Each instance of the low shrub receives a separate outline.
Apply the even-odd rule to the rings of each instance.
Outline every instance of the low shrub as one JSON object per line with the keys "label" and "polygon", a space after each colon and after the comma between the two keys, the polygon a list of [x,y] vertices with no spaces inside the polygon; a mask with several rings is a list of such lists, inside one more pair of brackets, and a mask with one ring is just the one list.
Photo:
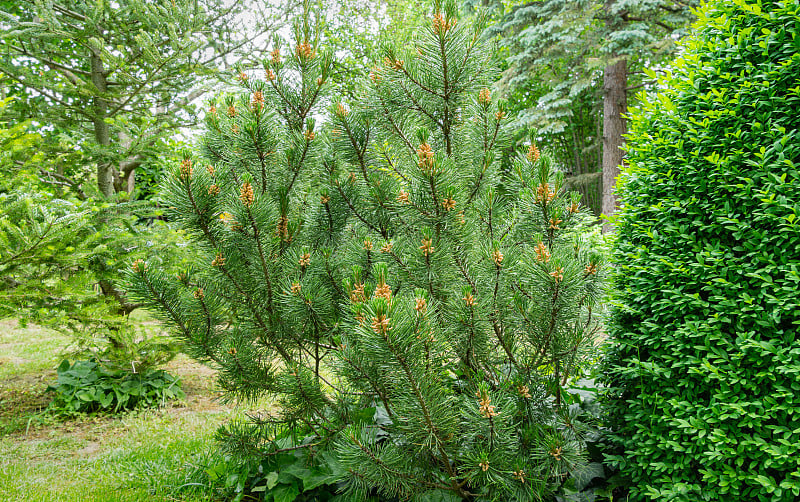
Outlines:
{"label": "low shrub", "polygon": [[[243,464],[226,457],[224,462],[217,463],[204,471],[210,484],[224,485],[223,493],[227,492],[229,497],[234,500],[240,500],[244,498],[267,501],[322,501],[343,500],[336,497],[337,481],[343,474],[343,469],[329,452],[312,458],[307,452],[295,449],[281,454],[267,457],[258,462],[252,462]],[[376,497],[367,500],[380,500]]]}
{"label": "low shrub", "polygon": [[[244,459],[217,451],[210,451],[199,454],[186,470],[186,482],[175,490],[175,495],[181,497],[196,495],[211,495],[217,499],[235,502],[242,500],[277,501],[342,501],[341,495],[337,498],[336,492],[343,469],[331,453],[314,454],[303,448],[289,448],[279,454]],[[365,500],[369,502],[384,501],[376,496]],[[288,435],[281,440],[285,445],[290,443]]]}
{"label": "low shrub", "polygon": [[55,394],[50,409],[61,414],[108,412],[116,413],[120,411],[142,407],[154,407],[163,406],[166,401],[186,397],[180,386],[179,379],[162,370],[149,370],[145,372],[135,372],[107,369],[96,361],[77,361],[71,364],[65,359],[57,368],[57,383],[47,389]]}

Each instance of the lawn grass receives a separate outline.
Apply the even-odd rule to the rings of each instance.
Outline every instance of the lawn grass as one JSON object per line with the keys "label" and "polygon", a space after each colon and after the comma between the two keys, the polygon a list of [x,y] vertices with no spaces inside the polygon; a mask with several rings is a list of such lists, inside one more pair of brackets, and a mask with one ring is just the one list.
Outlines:
{"label": "lawn grass", "polygon": [[[11,436],[0,440],[0,497],[4,500],[29,501],[96,501],[173,500],[178,487],[185,483],[187,468],[196,459],[201,459],[212,444],[213,433],[221,418],[219,412],[196,412],[180,414],[157,411],[146,413],[131,414],[118,419],[95,422],[87,421],[68,431],[60,427],[39,429],[36,436]],[[201,497],[186,500],[207,500]]]}
{"label": "lawn grass", "polygon": [[181,377],[186,398],[163,409],[136,411],[114,417],[82,416],[66,420],[58,418],[44,411],[49,401],[45,388],[55,380],[55,368],[69,339],[57,333],[32,326],[23,328],[10,320],[0,321],[0,499],[23,502],[64,502],[193,501],[213,500],[210,493],[196,490],[200,495],[185,496],[179,487],[193,481],[194,467],[205,462],[214,446],[213,436],[217,426],[240,412],[214,400],[213,371],[179,355],[166,369]]}
{"label": "lawn grass", "polygon": [[59,362],[61,349],[69,343],[70,339],[65,335],[35,326],[20,327],[15,321],[7,320],[0,320],[0,385],[5,387],[12,382],[31,377],[38,379],[55,374],[55,369]]}

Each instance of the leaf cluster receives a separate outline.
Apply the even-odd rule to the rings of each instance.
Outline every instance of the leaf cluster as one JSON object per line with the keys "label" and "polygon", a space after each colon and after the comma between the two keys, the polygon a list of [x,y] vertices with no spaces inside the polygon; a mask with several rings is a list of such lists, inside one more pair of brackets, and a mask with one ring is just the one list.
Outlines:
{"label": "leaf cluster", "polygon": [[95,361],[77,361],[71,364],[65,359],[57,369],[57,383],[48,387],[48,391],[55,393],[49,409],[60,414],[90,413],[103,412],[114,413],[135,408],[163,406],[168,401],[185,397],[178,379],[162,370],[151,370],[141,373],[122,370],[110,370]]}
{"label": "leaf cluster", "polygon": [[641,108],[632,114],[632,131],[628,140],[629,166],[620,183],[623,205],[618,221],[618,237],[614,251],[618,306],[608,329],[615,341],[607,365],[607,403],[619,451],[612,459],[632,484],[631,500],[795,500],[800,492],[797,470],[797,433],[798,303],[800,233],[797,219],[800,185],[797,107],[800,103],[799,9],[794,2],[712,2],[700,11],[696,34],[683,44],[684,52],[661,83],[663,92],[641,96]]}

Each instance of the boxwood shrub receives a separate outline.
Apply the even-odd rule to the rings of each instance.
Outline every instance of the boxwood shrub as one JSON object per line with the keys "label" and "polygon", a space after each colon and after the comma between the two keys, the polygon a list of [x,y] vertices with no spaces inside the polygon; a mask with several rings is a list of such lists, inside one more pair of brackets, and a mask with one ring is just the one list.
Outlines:
{"label": "boxwood shrub", "polygon": [[631,484],[630,500],[711,501],[800,501],[800,3],[793,1],[716,0],[702,8],[694,35],[684,42],[684,53],[658,85],[662,92],[643,97],[641,107],[631,115],[627,168],[620,181],[621,210],[617,222],[618,238],[615,247],[617,299],[608,331],[614,343],[606,363],[607,407],[617,453],[609,457]]}

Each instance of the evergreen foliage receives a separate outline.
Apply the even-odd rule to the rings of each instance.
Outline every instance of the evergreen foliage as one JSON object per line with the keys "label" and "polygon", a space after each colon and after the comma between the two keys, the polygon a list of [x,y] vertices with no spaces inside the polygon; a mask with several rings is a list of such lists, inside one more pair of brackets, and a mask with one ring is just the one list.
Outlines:
{"label": "evergreen foliage", "polygon": [[[174,250],[181,237],[161,221],[147,222],[155,210],[148,202],[98,203],[86,198],[79,187],[44,174],[58,172],[64,163],[82,160],[82,154],[66,148],[57,156],[40,133],[28,132],[34,127],[28,122],[12,124],[0,122],[4,127],[0,128],[0,318],[12,317],[23,323],[31,322],[69,334],[73,339],[71,350],[76,357],[87,357],[86,351],[112,367],[130,368],[132,360],[143,366],[157,365],[175,354],[175,341],[155,336],[129,322],[127,315],[138,306],[128,301],[114,286],[121,267],[135,257],[151,257],[165,264],[178,262],[183,254]],[[5,101],[0,103],[0,116],[5,109]]]}
{"label": "evergreen foliage", "polygon": [[[617,56],[624,55],[631,59],[631,72],[640,72],[642,68],[648,68],[675,52],[676,40],[687,33],[689,23],[693,18],[691,7],[697,6],[697,1],[650,0],[646,1],[630,0],[601,1],[597,0],[546,0],[521,3],[502,7],[504,15],[501,21],[489,30],[489,34],[504,34],[511,49],[510,67],[506,75],[511,87],[523,86],[531,80],[531,75],[550,85],[550,90],[541,100],[542,110],[528,109],[518,120],[524,123],[535,123],[546,132],[558,133],[568,126],[569,109],[573,102],[582,98],[584,92],[597,87],[599,72]],[[639,75],[637,83],[643,80],[644,75]]]}
{"label": "evergreen foliage", "polygon": [[[23,323],[31,322],[71,335],[72,341],[67,349],[74,357],[86,357],[90,354],[110,367],[130,368],[132,360],[143,366],[157,366],[172,358],[177,353],[177,343],[129,320],[128,315],[139,305],[129,302],[123,295],[115,296],[114,286],[122,263],[129,263],[133,257],[150,257],[168,268],[181,260],[183,253],[174,249],[181,239],[161,221],[151,229],[134,223],[141,210],[145,215],[151,210],[133,205],[116,206],[112,209],[86,201],[57,199],[29,185],[13,193],[0,193],[0,318],[12,317]],[[121,229],[115,225],[102,230],[109,221],[129,227]],[[113,209],[132,211],[133,215],[120,214]],[[98,294],[104,288],[109,288],[109,295]]]}
{"label": "evergreen foliage", "polygon": [[294,27],[295,43],[287,48],[278,45],[265,59],[263,73],[242,73],[237,77],[247,92],[212,103],[200,159],[187,158],[171,172],[164,187],[171,214],[195,240],[193,267],[175,277],[146,262],[137,260],[128,273],[129,291],[169,323],[197,357],[213,362],[220,369],[220,384],[230,398],[253,400],[265,395],[275,396],[277,412],[253,413],[251,420],[221,430],[228,451],[261,458],[301,450],[310,461],[322,451],[333,454],[341,467],[339,485],[346,500],[365,500],[371,494],[417,500],[532,500],[552,491],[583,465],[586,424],[574,397],[563,389],[581,374],[596,339],[602,264],[578,229],[587,218],[576,195],[563,191],[564,178],[534,144],[515,154],[511,170],[501,172],[499,152],[506,142],[507,106],[490,96],[491,48],[481,39],[485,16],[472,23],[457,19],[455,3],[435,4],[434,14],[411,45],[383,47],[383,59],[361,83],[358,101],[333,103],[328,133],[315,130],[316,105],[330,76],[331,56],[319,47],[309,11]]}
{"label": "evergreen foliage", "polygon": [[615,342],[608,363],[608,409],[620,454],[612,457],[632,485],[630,500],[721,501],[739,500],[790,501],[800,497],[798,387],[800,312],[798,300],[800,249],[799,211],[800,107],[800,6],[795,2],[714,1],[700,11],[696,34],[684,44],[684,53],[661,83],[663,92],[642,97],[642,107],[632,115],[633,131],[628,138],[628,168],[622,181],[623,207],[618,222],[615,271],[619,306],[608,329]]}
{"label": "evergreen foliage", "polygon": [[[249,39],[238,34],[245,31],[236,17],[245,10],[242,2],[168,0],[127,0],[123,2],[86,2],[70,0],[48,1],[0,1],[0,79],[5,93],[20,98],[13,107],[21,120],[32,119],[50,126],[70,143],[79,145],[96,166],[96,191],[106,199],[119,192],[133,193],[136,171],[141,165],[152,169],[165,150],[164,135],[193,123],[194,100],[205,92],[203,79],[218,72],[217,68],[224,60],[247,46]],[[72,179],[77,173],[70,165],[68,171],[58,173]]]}
{"label": "evergreen foliage", "polygon": [[604,109],[604,97],[609,94],[609,83],[603,81],[604,69],[627,59],[626,81],[622,83],[622,94],[639,87],[651,85],[655,82],[643,73],[643,68],[654,69],[674,55],[677,39],[686,34],[693,16],[691,9],[700,3],[696,0],[538,0],[518,2],[493,2],[502,16],[500,21],[487,31],[492,35],[502,35],[508,50],[508,66],[500,85],[516,98],[513,111],[517,112],[517,125],[535,129],[542,139],[549,144],[558,163],[573,176],[567,181],[583,194],[585,202],[598,214],[601,210],[599,172],[613,166],[603,166],[604,136],[622,134],[604,130],[604,115],[608,115],[608,109]]}

